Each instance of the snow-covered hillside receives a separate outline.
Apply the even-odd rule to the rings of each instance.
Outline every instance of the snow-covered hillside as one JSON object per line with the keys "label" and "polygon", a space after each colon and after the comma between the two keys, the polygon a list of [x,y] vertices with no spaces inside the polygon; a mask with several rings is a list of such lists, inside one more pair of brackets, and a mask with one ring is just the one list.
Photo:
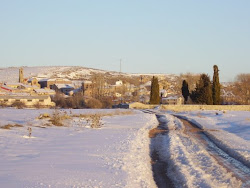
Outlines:
{"label": "snow-covered hillside", "polygon": [[[77,79],[85,79],[89,78],[91,74],[96,73],[107,73],[107,71],[88,68],[83,67],[69,66],[55,66],[49,67],[43,66],[45,67],[23,67],[24,71],[24,77],[27,78],[33,77],[44,78],[51,78],[56,77],[60,78]],[[20,67],[10,67],[8,68],[1,68],[0,71],[0,81],[3,82],[18,82],[19,70]],[[110,73],[114,74],[118,74],[119,73],[113,72]]]}
{"label": "snow-covered hillside", "polygon": [[[27,78],[35,77],[42,78],[67,78],[72,80],[85,79],[89,79],[91,75],[99,73],[102,74],[113,76],[133,77],[148,76],[151,78],[153,76],[157,76],[162,79],[166,78],[169,80],[174,80],[176,79],[176,75],[172,74],[133,74],[114,72],[115,71],[102,70],[90,68],[75,66],[45,66],[43,67],[23,67],[24,71],[24,77]],[[19,72],[19,68],[21,67],[9,67],[7,68],[0,68],[0,82],[18,82]]]}

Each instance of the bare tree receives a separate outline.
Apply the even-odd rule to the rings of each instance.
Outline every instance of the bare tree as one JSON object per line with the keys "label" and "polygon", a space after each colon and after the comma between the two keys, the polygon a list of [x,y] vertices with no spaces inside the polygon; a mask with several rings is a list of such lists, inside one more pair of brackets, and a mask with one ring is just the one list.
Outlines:
{"label": "bare tree", "polygon": [[105,92],[105,80],[106,80],[104,75],[102,74],[93,74],[91,78],[92,83],[92,87],[93,91],[92,93],[94,98],[99,99],[104,96]]}
{"label": "bare tree", "polygon": [[234,92],[240,99],[239,103],[242,104],[248,104],[246,105],[250,104],[250,75],[249,73],[247,74],[241,74],[237,75],[235,83]]}

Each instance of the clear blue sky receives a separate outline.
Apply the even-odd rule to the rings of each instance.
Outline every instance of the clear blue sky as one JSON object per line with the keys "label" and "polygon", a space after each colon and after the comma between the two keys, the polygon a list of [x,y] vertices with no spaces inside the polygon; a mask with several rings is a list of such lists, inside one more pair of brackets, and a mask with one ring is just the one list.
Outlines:
{"label": "clear blue sky", "polygon": [[130,73],[172,73],[176,74],[189,72],[198,73],[207,73],[212,75],[214,63],[219,65],[221,81],[231,81],[239,73],[250,73],[250,0],[211,0],[207,1],[195,0],[155,0],[56,0],[0,0],[0,61],[2,67],[17,66],[68,65],[82,66],[119,71],[119,59],[122,58],[122,71]]}

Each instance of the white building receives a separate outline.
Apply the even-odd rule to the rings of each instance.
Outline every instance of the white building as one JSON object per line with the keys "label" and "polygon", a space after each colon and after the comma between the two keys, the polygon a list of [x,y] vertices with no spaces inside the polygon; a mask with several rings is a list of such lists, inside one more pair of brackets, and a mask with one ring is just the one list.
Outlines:
{"label": "white building", "polygon": [[184,100],[182,96],[170,96],[166,97],[162,97],[161,99],[161,103],[163,104],[172,105],[182,105],[184,102]]}
{"label": "white building", "polygon": [[118,80],[117,82],[116,80],[115,86],[122,86],[123,84],[122,80]]}
{"label": "white building", "polygon": [[0,103],[2,103],[8,106],[10,106],[14,103],[17,102],[21,102],[28,107],[31,107],[37,105],[37,104],[43,106],[55,106],[55,103],[51,101],[51,100],[50,96],[45,95],[37,96],[39,95],[34,96],[22,95],[2,95],[4,96],[0,96]]}

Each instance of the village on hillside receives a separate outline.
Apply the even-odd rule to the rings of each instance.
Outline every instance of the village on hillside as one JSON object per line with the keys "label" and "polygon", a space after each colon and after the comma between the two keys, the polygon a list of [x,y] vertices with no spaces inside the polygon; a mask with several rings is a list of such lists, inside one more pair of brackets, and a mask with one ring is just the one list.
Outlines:
{"label": "village on hillside", "polygon": [[[8,106],[21,107],[21,106],[38,108],[43,107],[53,107],[57,105],[52,98],[59,94],[65,98],[69,98],[78,94],[81,94],[87,100],[93,98],[97,98],[101,95],[110,101],[113,107],[128,108],[130,103],[137,102],[148,104],[150,99],[151,79],[143,79],[143,76],[140,76],[139,84],[136,85],[125,80],[119,79],[113,80],[108,82],[103,80],[102,76],[96,76],[91,79],[81,80],[71,80],[67,78],[33,77],[24,78],[24,69],[20,68],[18,73],[19,77],[19,81],[15,83],[1,81],[0,86],[0,102],[1,106]],[[160,95],[161,99],[161,104],[182,105],[183,103],[183,97],[173,89],[171,84],[164,80],[159,82]]]}

